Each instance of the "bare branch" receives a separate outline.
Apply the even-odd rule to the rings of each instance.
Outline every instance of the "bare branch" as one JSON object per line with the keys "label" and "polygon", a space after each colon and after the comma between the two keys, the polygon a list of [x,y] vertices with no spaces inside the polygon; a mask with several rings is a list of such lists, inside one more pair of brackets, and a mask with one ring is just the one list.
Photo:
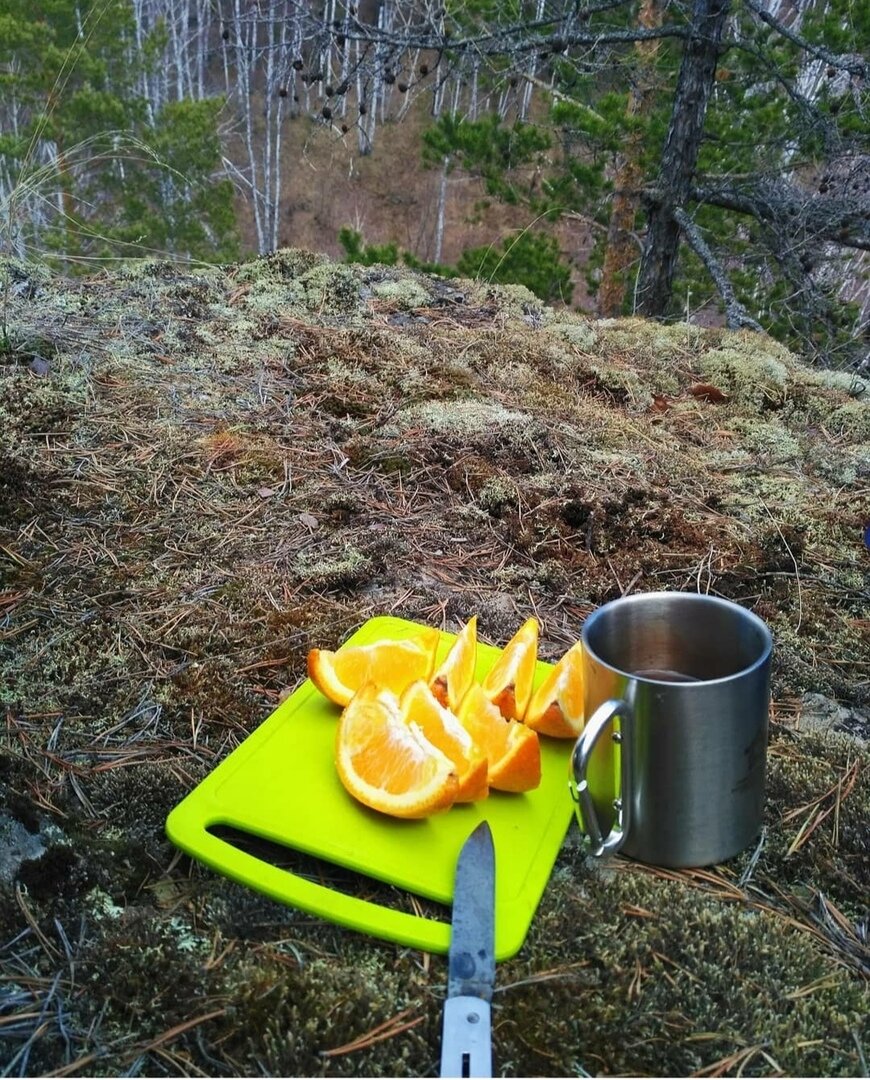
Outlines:
{"label": "bare branch", "polygon": [[732,329],[749,329],[763,333],[761,325],[749,315],[742,303],[737,299],[732,286],[723,268],[704,239],[696,225],[680,206],[673,209],[673,217],[682,230],[688,244],[703,262],[715,284],[725,305],[727,328]]}
{"label": "bare branch", "polygon": [[356,26],[345,33],[349,40],[385,45],[399,51],[414,49],[439,51],[445,54],[470,53],[485,56],[521,55],[538,50],[563,49],[572,46],[596,46],[654,40],[666,38],[685,38],[689,35],[686,27],[674,24],[648,29],[625,29],[617,27],[600,27],[590,30],[573,30],[565,34],[555,33],[529,38],[527,24],[505,28],[497,33],[454,39],[448,35],[430,31],[390,33],[373,26],[357,22]]}
{"label": "bare branch", "polygon": [[865,201],[844,196],[813,194],[783,180],[761,180],[753,185],[741,187],[699,186],[692,188],[692,198],[698,201],[752,216],[763,222],[774,224],[779,228],[793,220],[800,223],[801,231],[819,241],[825,240],[846,247],[870,251],[870,224]]}

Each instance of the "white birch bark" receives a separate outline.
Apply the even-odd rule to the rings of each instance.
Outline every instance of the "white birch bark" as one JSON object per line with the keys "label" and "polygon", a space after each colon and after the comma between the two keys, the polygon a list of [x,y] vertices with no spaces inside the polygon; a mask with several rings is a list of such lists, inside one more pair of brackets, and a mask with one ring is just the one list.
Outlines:
{"label": "white birch bark", "polygon": [[449,163],[449,156],[445,156],[442,161],[442,166],[439,181],[439,186],[435,233],[435,239],[433,261],[437,263],[441,263],[442,257],[447,195],[447,182]]}

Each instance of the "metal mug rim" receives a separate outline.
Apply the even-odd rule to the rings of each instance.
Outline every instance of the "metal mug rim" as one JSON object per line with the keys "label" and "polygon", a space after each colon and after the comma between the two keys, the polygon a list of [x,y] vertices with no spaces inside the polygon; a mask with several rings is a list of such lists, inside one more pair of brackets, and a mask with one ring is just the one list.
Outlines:
{"label": "metal mug rim", "polygon": [[[773,647],[773,639],[770,629],[758,615],[733,601],[703,593],[663,590],[656,592],[644,592],[615,598],[598,607],[586,618],[581,629],[581,639],[584,650],[597,662],[626,679],[655,685],[672,687],[678,685],[681,691],[689,691],[695,688],[723,684],[742,677],[765,665],[770,658]],[[659,599],[663,596],[677,596],[688,600],[693,603],[699,601],[726,609],[736,609],[760,630],[765,645],[758,658],[752,663],[729,675],[713,679],[702,679],[692,682],[681,682],[677,684],[663,679],[657,679],[627,671],[602,658],[588,643],[589,631],[605,612],[616,605],[637,604],[654,597]]]}

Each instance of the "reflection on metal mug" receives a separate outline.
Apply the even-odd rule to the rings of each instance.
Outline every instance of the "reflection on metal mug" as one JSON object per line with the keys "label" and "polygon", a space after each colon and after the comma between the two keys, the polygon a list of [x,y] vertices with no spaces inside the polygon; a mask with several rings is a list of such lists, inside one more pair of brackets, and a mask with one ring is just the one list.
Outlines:
{"label": "reflection on metal mug", "polygon": [[670,867],[706,866],[734,856],[754,840],[761,828],[765,783],[772,637],[763,620],[731,601],[700,594],[664,592],[632,595],[605,604],[588,617],[582,628],[585,710],[588,721],[573,750],[570,788],[587,851],[595,855],[618,852],[645,862]]}

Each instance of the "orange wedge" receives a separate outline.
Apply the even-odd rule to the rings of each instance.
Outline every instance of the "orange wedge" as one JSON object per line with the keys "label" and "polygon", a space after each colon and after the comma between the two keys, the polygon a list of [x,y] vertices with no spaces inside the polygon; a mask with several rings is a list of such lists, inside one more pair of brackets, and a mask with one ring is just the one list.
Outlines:
{"label": "orange wedge", "polygon": [[442,706],[447,707],[455,713],[462,699],[474,680],[477,651],[477,616],[473,616],[461,631],[444,660],[433,676],[431,682],[431,690]]}
{"label": "orange wedge", "polygon": [[536,733],[521,723],[506,719],[495,704],[489,699],[480,685],[475,683],[466,694],[459,708],[458,719],[469,734],[478,750],[486,754],[488,765],[488,782],[491,787],[501,791],[520,792],[532,790],[539,785],[541,778],[540,744]]}
{"label": "orange wedge", "polygon": [[428,685],[422,681],[417,681],[406,690],[400,700],[401,714],[406,723],[415,724],[425,738],[451,760],[457,773],[459,787],[454,802],[471,802],[488,796],[488,758],[476,748],[470,735],[452,712],[441,705]]}
{"label": "orange wedge", "polygon": [[384,640],[362,646],[346,646],[336,651],[313,649],[308,654],[308,675],[317,687],[327,698],[342,706],[348,705],[356,692],[366,683],[372,682],[399,695],[413,682],[419,679],[428,680],[432,675],[440,630],[430,629],[412,638],[404,640]]}
{"label": "orange wedge", "polygon": [[421,818],[449,807],[454,801],[458,787],[456,771],[449,758],[425,739],[415,723],[406,723],[402,716],[398,699],[392,692],[370,683],[363,686],[343,712],[337,728],[335,756],[339,778],[348,792],[366,806],[389,815],[402,818]]}
{"label": "orange wedge", "polygon": [[570,648],[553,668],[532,696],[522,721],[529,727],[539,733],[559,738],[577,738],[584,726],[584,710],[582,660],[582,647],[579,641]]}
{"label": "orange wedge", "polygon": [[481,684],[487,698],[497,706],[505,718],[518,720],[522,718],[527,708],[532,692],[532,686],[537,658],[538,622],[533,616],[527,620],[508,643],[502,653]]}

